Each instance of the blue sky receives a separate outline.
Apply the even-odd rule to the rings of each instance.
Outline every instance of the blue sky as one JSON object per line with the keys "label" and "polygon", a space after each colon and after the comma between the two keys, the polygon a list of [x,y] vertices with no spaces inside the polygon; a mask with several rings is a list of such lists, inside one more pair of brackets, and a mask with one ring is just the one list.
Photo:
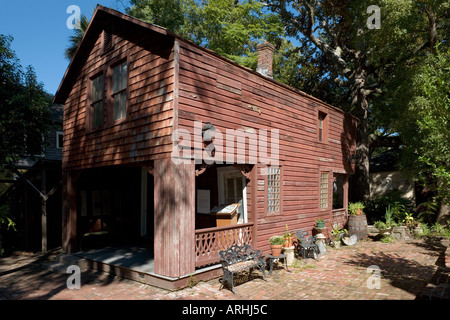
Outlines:
{"label": "blue sky", "polygon": [[83,13],[90,19],[97,4],[123,11],[123,3],[127,5],[128,1],[122,0],[44,0],[40,1],[32,0],[2,0],[0,6],[0,34],[10,35],[14,38],[12,47],[24,68],[29,65],[34,67],[39,81],[43,83],[46,91],[51,94],[55,94],[69,64],[69,60],[64,57],[64,50],[69,44],[69,38],[73,31],[67,28],[67,21],[72,14],[67,13],[67,8],[71,5],[77,5]]}

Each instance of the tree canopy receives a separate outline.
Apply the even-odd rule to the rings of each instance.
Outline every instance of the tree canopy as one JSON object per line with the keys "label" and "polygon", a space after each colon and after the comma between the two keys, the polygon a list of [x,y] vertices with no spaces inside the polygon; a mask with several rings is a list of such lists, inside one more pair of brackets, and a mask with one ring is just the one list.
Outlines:
{"label": "tree canopy", "polygon": [[[389,117],[385,111],[388,104],[389,94],[395,87],[392,80],[394,75],[402,68],[408,65],[426,52],[433,52],[434,45],[444,39],[446,22],[445,18],[448,14],[448,1],[377,0],[370,3],[378,8],[381,15],[380,28],[370,28],[368,24],[372,14],[366,1],[358,0],[328,0],[272,1],[268,0],[269,7],[281,16],[287,35],[297,38],[301,52],[313,50],[318,62],[324,63],[330,72],[323,78],[327,81],[331,80],[330,76],[334,76],[340,88],[332,92],[339,97],[334,101],[341,101],[340,107],[358,117],[360,121],[358,128],[356,160],[356,178],[353,184],[358,186],[354,193],[355,199],[365,200],[369,195],[369,160],[372,140],[381,137],[371,133],[376,132],[393,133],[390,121],[383,121]],[[396,81],[402,81],[400,76]],[[391,109],[396,107],[390,104]]]}
{"label": "tree canopy", "polygon": [[34,69],[30,65],[24,71],[16,55],[11,49],[12,37],[0,34],[0,151],[0,168],[9,168],[14,167],[17,160],[25,156],[33,157],[33,155],[41,152],[42,138],[47,131],[48,127],[48,107],[51,102],[51,97],[44,91],[42,83],[38,82]]}

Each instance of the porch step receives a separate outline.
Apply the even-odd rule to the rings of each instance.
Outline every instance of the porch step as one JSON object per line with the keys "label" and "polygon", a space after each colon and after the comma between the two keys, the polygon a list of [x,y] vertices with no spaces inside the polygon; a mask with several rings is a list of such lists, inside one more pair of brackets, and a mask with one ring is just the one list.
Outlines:
{"label": "porch step", "polygon": [[55,262],[47,262],[42,264],[42,267],[45,269],[56,273],[63,274],[67,273],[67,271],[68,265],[63,264]]}
{"label": "porch step", "polygon": [[88,262],[86,259],[76,256],[69,254],[64,254],[56,256],[55,262],[48,262],[44,264],[45,267],[55,272],[60,273],[66,273],[69,266],[74,265],[78,266],[82,272],[87,271],[89,268]]}

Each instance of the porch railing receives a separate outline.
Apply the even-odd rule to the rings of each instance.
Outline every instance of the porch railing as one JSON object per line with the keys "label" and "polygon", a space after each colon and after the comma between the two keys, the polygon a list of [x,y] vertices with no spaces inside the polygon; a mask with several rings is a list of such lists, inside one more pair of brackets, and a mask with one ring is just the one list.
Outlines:
{"label": "porch railing", "polygon": [[195,230],[195,239],[196,245],[195,249],[196,255],[196,259],[195,266],[198,267],[207,265],[219,262],[218,251],[225,250],[231,246],[234,245],[252,244],[253,236],[253,223],[247,223],[245,224],[239,224],[230,226],[201,229]]}

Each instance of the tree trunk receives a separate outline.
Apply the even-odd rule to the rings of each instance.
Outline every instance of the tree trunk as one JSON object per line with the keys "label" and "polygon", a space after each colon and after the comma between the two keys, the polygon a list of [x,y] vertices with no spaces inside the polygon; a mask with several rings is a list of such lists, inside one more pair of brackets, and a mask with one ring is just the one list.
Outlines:
{"label": "tree trunk", "polygon": [[442,225],[448,225],[450,221],[450,211],[449,204],[450,202],[447,197],[441,193],[443,193],[441,188],[443,188],[443,184],[442,179],[438,179],[438,191],[437,198],[439,202],[439,208],[438,213],[437,222]]}
{"label": "tree trunk", "polygon": [[450,211],[449,204],[448,206],[445,202],[441,202],[440,204],[439,211],[437,219],[437,222],[441,224],[441,225],[448,226],[450,219]]}
{"label": "tree trunk", "polygon": [[369,142],[367,130],[368,130],[368,123],[367,119],[361,119],[359,124],[357,133],[356,152],[356,157],[355,176],[353,180],[356,185],[353,186],[353,192],[352,201],[367,201],[370,195],[369,172]]}
{"label": "tree trunk", "polygon": [[355,87],[358,87],[354,91],[353,104],[356,108],[356,113],[359,119],[359,123],[357,131],[356,152],[356,156],[355,175],[353,179],[354,184],[352,188],[352,201],[367,201],[370,195],[369,172],[370,148],[370,142],[368,128],[368,101],[367,96],[363,87],[366,77],[364,71],[361,71],[355,79]]}

